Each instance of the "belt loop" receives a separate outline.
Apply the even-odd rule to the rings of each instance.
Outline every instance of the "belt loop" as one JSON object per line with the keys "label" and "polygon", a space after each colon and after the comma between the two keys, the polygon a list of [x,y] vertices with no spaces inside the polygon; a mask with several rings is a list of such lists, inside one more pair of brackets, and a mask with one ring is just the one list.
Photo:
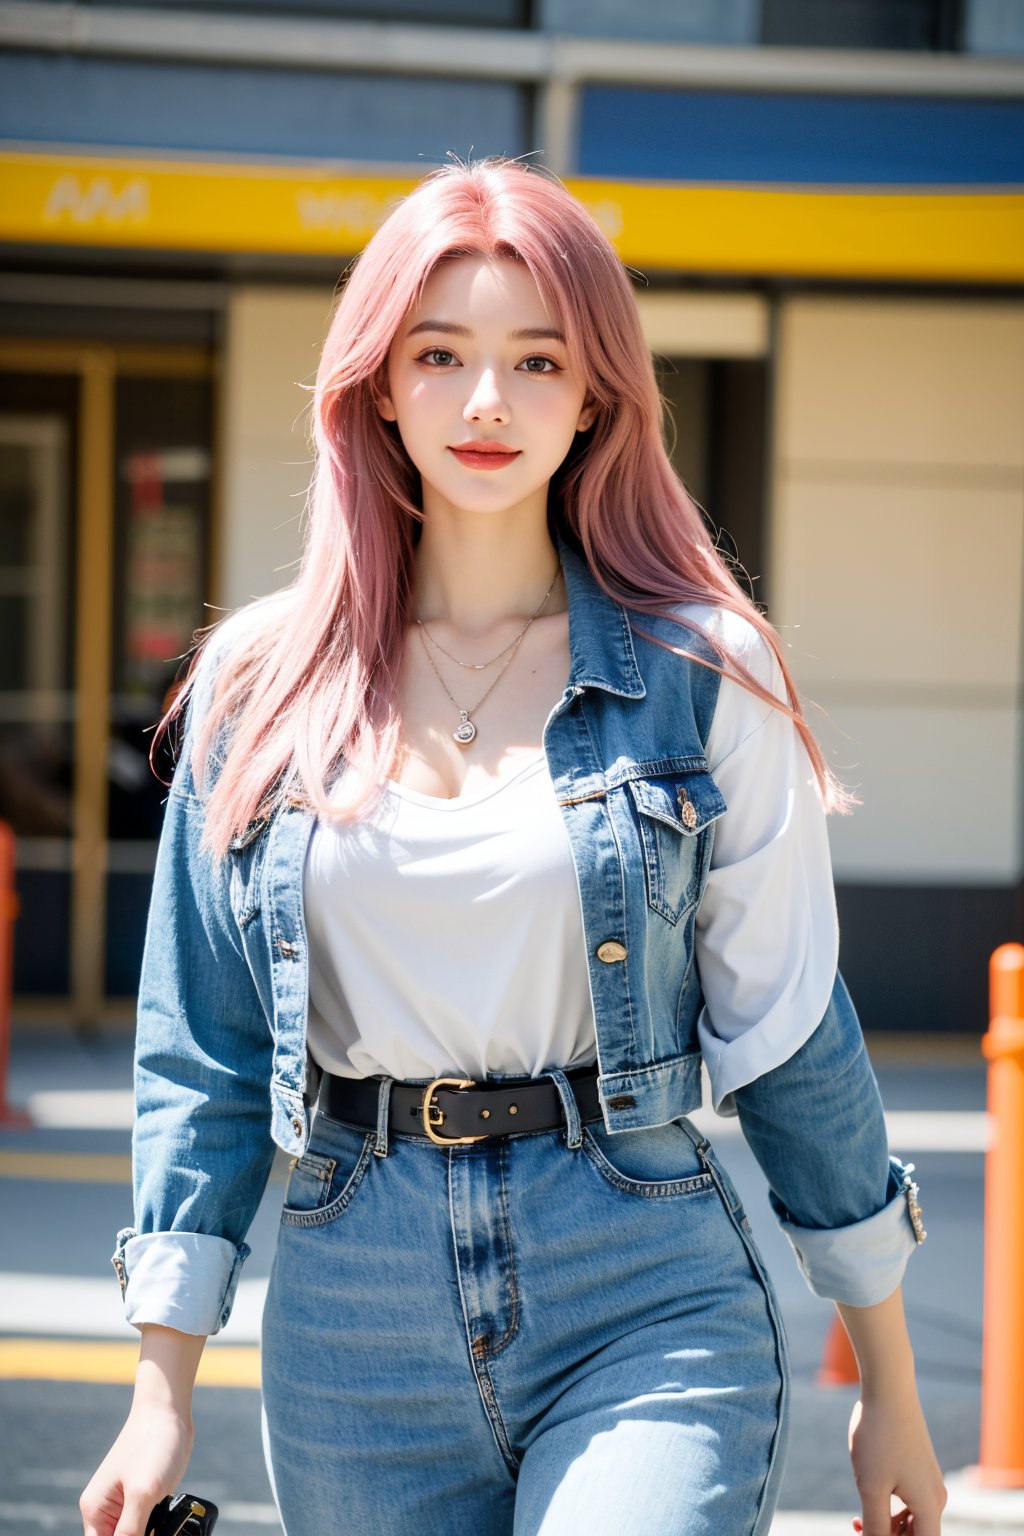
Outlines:
{"label": "belt loop", "polygon": [[566,1141],[569,1149],[576,1150],[582,1145],[582,1129],[579,1108],[572,1088],[564,1072],[559,1069],[549,1069],[547,1075],[551,1077],[558,1091],[566,1121]]}
{"label": "belt loop", "polygon": [[377,1126],[373,1147],[373,1151],[376,1156],[383,1157],[388,1155],[389,1148],[388,1135],[390,1096],[391,1089],[394,1079],[386,1075],[381,1077],[379,1085],[378,1098]]}

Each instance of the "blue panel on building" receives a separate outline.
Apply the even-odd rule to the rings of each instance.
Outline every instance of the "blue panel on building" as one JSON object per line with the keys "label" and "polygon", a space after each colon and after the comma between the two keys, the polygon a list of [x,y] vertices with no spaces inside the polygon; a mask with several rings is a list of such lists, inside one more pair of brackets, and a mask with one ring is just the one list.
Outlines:
{"label": "blue panel on building", "polygon": [[545,30],[566,35],[709,44],[755,45],[759,40],[762,0],[686,0],[685,4],[667,4],[665,0],[633,0],[627,5],[621,0],[539,0],[538,25]]}
{"label": "blue panel on building", "polygon": [[964,20],[965,49],[977,51],[1024,55],[1024,7],[1019,0],[966,0],[966,12]]}
{"label": "blue panel on building", "polygon": [[871,185],[997,185],[1024,183],[1024,102],[1007,102],[696,91],[677,91],[591,86],[582,92],[579,169],[583,175],[680,181]]}
{"label": "blue panel on building", "polygon": [[276,155],[365,161],[438,163],[448,154],[522,153],[527,148],[528,99],[525,91],[513,85],[466,81],[122,60],[27,53],[0,54],[0,136],[8,139],[268,156]]}

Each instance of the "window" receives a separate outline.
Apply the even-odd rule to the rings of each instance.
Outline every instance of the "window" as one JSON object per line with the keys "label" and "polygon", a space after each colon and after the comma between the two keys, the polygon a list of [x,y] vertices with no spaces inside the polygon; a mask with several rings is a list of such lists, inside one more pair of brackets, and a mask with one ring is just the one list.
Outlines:
{"label": "window", "polygon": [[961,0],[763,0],[761,42],[772,45],[903,50],[955,50],[961,47]]}
{"label": "window", "polygon": [[161,0],[160,4],[147,6],[138,0],[99,0],[103,4],[145,9],[242,13],[264,16],[275,13],[289,20],[299,16],[384,22],[515,28],[530,26],[530,0],[297,0],[293,5],[280,0]]}

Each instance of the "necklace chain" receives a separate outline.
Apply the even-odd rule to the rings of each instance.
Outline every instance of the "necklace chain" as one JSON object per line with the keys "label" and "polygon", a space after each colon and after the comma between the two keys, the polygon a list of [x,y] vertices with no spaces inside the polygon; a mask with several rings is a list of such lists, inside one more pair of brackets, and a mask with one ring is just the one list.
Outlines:
{"label": "necklace chain", "polygon": [[500,652],[485,663],[469,663],[456,658],[442,646],[430,633],[424,621],[417,619],[415,621],[432,645],[448,658],[464,669],[473,670],[485,670],[499,660],[520,641],[542,610],[551,594],[559,573],[560,566],[556,566],[555,574],[549,587],[538,607],[519,632]]}
{"label": "necklace chain", "polygon": [[435,648],[461,668],[474,671],[485,670],[506,655],[520,640],[529,626],[530,620],[519,633],[502,651],[485,663],[470,663],[462,661],[455,657],[442,646],[430,633],[423,621],[415,620],[420,627],[421,631]]}
{"label": "necklace chain", "polygon": [[448,652],[429,636],[423,621],[417,620],[424,652],[429,663],[451,703],[459,713],[460,721],[452,733],[454,739],[460,746],[468,746],[478,734],[477,728],[470,717],[477,711],[493,691],[511,663],[529,628],[539,616],[552,592],[561,567],[557,565],[550,585],[540,604],[515,638],[492,661],[482,664],[459,663],[455,657],[448,657],[459,665],[480,671],[506,655],[506,660],[487,690],[471,707],[463,708],[452,695],[427,647],[426,638],[447,656]]}

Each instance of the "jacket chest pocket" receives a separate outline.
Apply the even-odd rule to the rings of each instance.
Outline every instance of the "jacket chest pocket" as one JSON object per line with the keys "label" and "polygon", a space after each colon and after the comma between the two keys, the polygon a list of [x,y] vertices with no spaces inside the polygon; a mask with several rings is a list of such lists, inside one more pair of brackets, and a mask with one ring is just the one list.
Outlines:
{"label": "jacket chest pocket", "polygon": [[727,810],[726,803],[708,771],[688,772],[627,780],[638,823],[649,906],[674,925],[694,907],[703,888],[710,863],[714,821]]}
{"label": "jacket chest pocket", "polygon": [[260,912],[261,902],[260,890],[264,856],[267,840],[266,831],[269,825],[269,818],[255,818],[229,845],[230,869],[230,897],[232,912],[240,928],[244,928]]}

